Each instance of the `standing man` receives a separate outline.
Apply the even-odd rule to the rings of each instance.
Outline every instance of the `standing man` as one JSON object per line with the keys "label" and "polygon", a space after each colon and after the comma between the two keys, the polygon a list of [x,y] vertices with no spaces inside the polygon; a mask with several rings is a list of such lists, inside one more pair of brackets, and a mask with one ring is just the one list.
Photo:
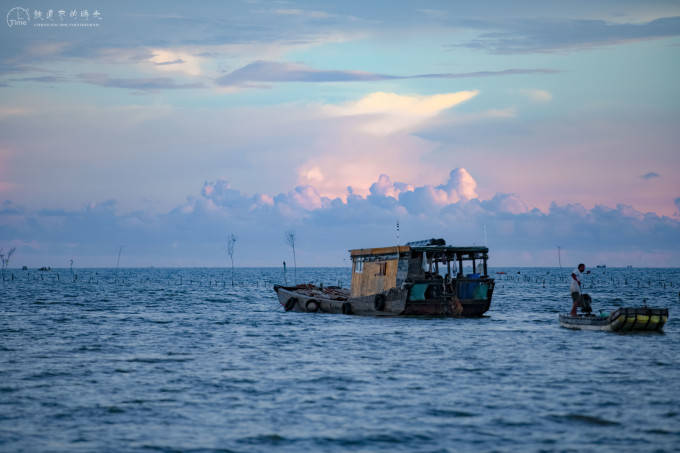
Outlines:
{"label": "standing man", "polygon": [[581,294],[582,276],[586,267],[584,263],[580,263],[577,268],[572,271],[571,278],[572,278],[570,290],[573,303],[570,315],[575,317],[577,314],[577,309],[581,304]]}

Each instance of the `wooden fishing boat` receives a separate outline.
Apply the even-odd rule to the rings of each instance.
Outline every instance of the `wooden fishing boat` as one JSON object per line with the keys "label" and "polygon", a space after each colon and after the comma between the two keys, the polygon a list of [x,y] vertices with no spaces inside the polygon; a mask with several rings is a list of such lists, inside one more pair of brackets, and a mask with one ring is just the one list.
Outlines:
{"label": "wooden fishing boat", "polygon": [[668,308],[626,307],[617,309],[609,315],[582,315],[572,316],[568,313],[563,313],[559,315],[559,321],[561,326],[566,328],[584,330],[593,330],[623,332],[648,332],[652,331],[661,332],[668,318]]}
{"label": "wooden fishing boat", "polygon": [[[470,317],[481,316],[489,309],[495,282],[487,274],[488,247],[468,247],[447,246],[443,239],[431,239],[423,241],[412,242],[402,246],[350,250],[352,261],[352,277],[350,290],[334,287],[322,287],[308,284],[292,286],[274,285],[280,303],[286,311],[336,313],[379,316],[427,316]],[[463,275],[465,262],[471,262],[472,273]],[[481,273],[477,272],[478,263],[481,264]]]}

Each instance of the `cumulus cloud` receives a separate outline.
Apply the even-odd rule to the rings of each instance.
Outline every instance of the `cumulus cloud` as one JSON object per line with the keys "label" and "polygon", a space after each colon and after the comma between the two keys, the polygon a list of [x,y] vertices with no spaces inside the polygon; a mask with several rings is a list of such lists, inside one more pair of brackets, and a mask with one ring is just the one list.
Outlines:
{"label": "cumulus cloud", "polygon": [[241,192],[231,188],[230,182],[223,180],[219,180],[214,182],[205,182],[201,191],[201,195],[215,205],[225,208],[234,208],[247,207],[251,199],[241,194]]}
{"label": "cumulus cloud", "polygon": [[376,182],[371,185],[369,191],[372,196],[377,197],[389,197],[397,199],[402,192],[414,191],[414,185],[398,182],[393,182],[389,176],[385,174],[381,174]]}
{"label": "cumulus cloud", "polygon": [[416,187],[412,190],[400,193],[399,201],[404,208],[409,212],[415,214],[421,214],[436,211],[442,207],[460,202],[464,202],[478,197],[476,190],[477,183],[465,168],[456,168],[450,172],[448,180],[443,184],[437,186],[427,185]]}
{"label": "cumulus cloud", "polygon": [[[297,186],[288,192],[272,196],[265,194],[256,194],[251,196],[232,188],[230,182],[223,180],[205,182],[201,191],[202,198],[210,203],[202,205],[204,209],[225,209],[235,213],[243,211],[252,211],[261,208],[273,208],[283,215],[293,217],[304,216],[306,212],[322,208],[330,203],[331,199],[320,195],[314,186],[309,185]],[[189,203],[184,205],[184,209],[192,210],[193,200]]]}
{"label": "cumulus cloud", "polygon": [[[553,265],[543,257],[554,255],[554,244],[559,243],[573,255],[585,261],[592,255],[612,257],[611,265],[628,265],[634,258],[639,265],[680,265],[680,220],[637,211],[630,206],[584,208],[580,204],[553,205],[546,211],[531,209],[515,194],[497,194],[488,200],[477,197],[475,179],[463,167],[452,170],[447,180],[438,185],[417,185],[394,181],[384,173],[373,183],[367,196],[350,193],[346,200],[321,196],[314,186],[299,186],[278,195],[244,194],[222,179],[204,183],[200,193],[165,214],[151,215],[138,212],[120,213],[114,200],[92,204],[76,210],[33,211],[9,202],[0,205],[0,245],[18,244],[16,264],[66,265],[68,258],[75,257],[80,265],[109,265],[114,258],[117,244],[126,244],[127,265],[224,265],[222,240],[226,231],[235,231],[242,240],[241,265],[276,265],[286,253],[281,232],[294,227],[300,240],[300,258],[305,265],[342,265],[348,248],[390,244],[394,222],[399,218],[404,241],[440,235],[457,244],[480,244],[483,240],[483,229],[487,230],[493,265]],[[674,203],[680,209],[680,196]]]}
{"label": "cumulus cloud", "polygon": [[502,194],[497,194],[492,198],[481,203],[488,210],[494,212],[501,213],[520,214],[529,212],[530,210],[526,202],[521,199],[517,194],[512,194],[500,193]]}
{"label": "cumulus cloud", "polygon": [[457,168],[452,170],[449,176],[447,183],[438,187],[440,190],[444,190],[448,195],[450,200],[453,194],[459,199],[467,200],[478,197],[476,191],[477,183],[465,168]]}
{"label": "cumulus cloud", "polygon": [[[318,117],[332,124],[314,145],[318,151],[309,156],[297,169],[297,184],[302,185],[312,185],[324,196],[346,199],[348,194],[347,187],[351,187],[353,193],[365,196],[372,192],[370,188],[381,174],[385,173],[397,178],[409,176],[422,182],[441,177],[446,173],[423,160],[424,156],[434,151],[436,144],[410,134],[425,122],[431,121],[444,111],[476,96],[477,90],[427,96],[407,95],[380,92],[368,94],[359,100],[342,104],[321,106]],[[447,189],[437,188],[435,192],[448,200]],[[393,189],[394,194],[406,189]],[[382,179],[378,185],[386,183]],[[376,185],[372,191],[378,190]]]}
{"label": "cumulus cloud", "polygon": [[297,185],[313,185],[322,195],[346,199],[348,192],[346,187],[350,186],[354,194],[368,195],[371,186],[381,174],[388,174],[399,181],[405,178],[422,182],[442,177],[445,173],[439,168],[433,167],[428,161],[423,161],[423,157],[435,149],[435,144],[406,133],[395,133],[385,136],[366,133],[366,119],[362,116],[357,117],[333,117],[334,123],[332,130],[325,129],[325,134],[316,139],[312,146],[317,151],[309,154],[297,169]]}

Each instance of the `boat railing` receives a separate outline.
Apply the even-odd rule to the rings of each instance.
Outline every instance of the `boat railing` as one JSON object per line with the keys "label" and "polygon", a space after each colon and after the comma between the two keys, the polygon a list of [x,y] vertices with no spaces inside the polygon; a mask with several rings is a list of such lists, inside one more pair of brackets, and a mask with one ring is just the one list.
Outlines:
{"label": "boat railing", "polygon": [[494,280],[487,277],[467,276],[469,277],[458,277],[452,280],[439,278],[417,279],[406,282],[406,287],[410,289],[409,300],[424,300],[432,298],[446,297],[456,295],[459,299],[476,300],[488,300],[493,290],[494,284]]}

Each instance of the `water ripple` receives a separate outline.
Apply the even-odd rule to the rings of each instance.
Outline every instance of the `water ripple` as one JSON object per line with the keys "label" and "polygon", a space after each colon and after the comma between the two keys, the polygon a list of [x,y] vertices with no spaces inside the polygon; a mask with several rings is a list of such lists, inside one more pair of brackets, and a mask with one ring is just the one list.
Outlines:
{"label": "water ripple", "polygon": [[[501,269],[491,310],[482,319],[382,318],[284,313],[271,288],[284,278],[280,269],[236,269],[233,288],[229,270],[199,269],[80,269],[75,283],[66,269],[44,273],[13,271],[18,277],[0,287],[0,451],[24,451],[301,452],[384,452],[649,450],[672,451],[680,444],[680,327],[678,294],[680,269],[595,269],[585,283],[597,311],[640,302],[669,307],[672,314],[664,335],[621,335],[560,329],[556,314],[569,309],[568,276],[556,269]],[[347,269],[298,269],[298,280],[348,286]]]}

